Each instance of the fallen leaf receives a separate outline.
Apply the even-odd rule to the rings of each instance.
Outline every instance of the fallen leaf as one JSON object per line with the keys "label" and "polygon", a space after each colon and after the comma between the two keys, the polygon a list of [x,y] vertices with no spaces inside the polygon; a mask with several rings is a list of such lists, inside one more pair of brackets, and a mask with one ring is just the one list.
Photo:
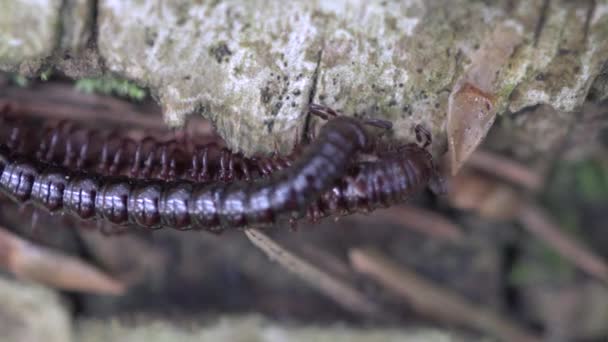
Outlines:
{"label": "fallen leaf", "polygon": [[495,95],[500,90],[496,82],[501,69],[505,68],[515,48],[523,40],[516,28],[504,24],[498,26],[485,40],[479,49],[470,56],[472,64],[456,82],[448,101],[447,130],[449,147],[451,159],[451,167],[452,175],[456,173],[471,154],[483,140],[496,118],[498,101],[505,101],[508,94],[500,98]]}

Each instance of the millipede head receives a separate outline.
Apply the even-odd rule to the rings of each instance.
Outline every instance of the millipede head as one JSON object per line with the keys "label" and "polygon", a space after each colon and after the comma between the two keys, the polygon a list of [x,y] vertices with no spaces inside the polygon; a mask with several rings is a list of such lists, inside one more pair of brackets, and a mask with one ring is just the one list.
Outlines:
{"label": "millipede head", "polygon": [[432,137],[430,132],[420,124],[418,124],[414,127],[414,131],[416,136],[417,141],[422,145],[422,148],[426,148],[431,145],[432,141]]}

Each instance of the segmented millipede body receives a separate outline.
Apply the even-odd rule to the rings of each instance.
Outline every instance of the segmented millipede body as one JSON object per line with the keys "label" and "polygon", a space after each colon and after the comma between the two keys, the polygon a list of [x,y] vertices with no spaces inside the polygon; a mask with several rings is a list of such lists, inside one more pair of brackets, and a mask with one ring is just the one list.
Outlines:
{"label": "segmented millipede body", "polygon": [[12,151],[22,155],[31,155],[45,162],[62,166],[72,170],[92,172],[110,176],[124,176],[145,179],[176,180],[188,180],[198,182],[249,180],[262,177],[267,177],[278,169],[289,167],[300,151],[300,146],[296,146],[291,154],[287,156],[272,155],[247,158],[238,153],[234,153],[216,141],[202,143],[194,139],[170,140],[160,141],[152,136],[137,140],[119,132],[99,130],[81,127],[71,122],[62,121],[55,125],[43,124],[42,135],[31,128],[40,126],[41,122],[32,122],[26,118],[11,117],[8,113],[0,113],[0,142],[6,143]]}
{"label": "segmented millipede body", "polygon": [[272,223],[281,217],[298,218],[304,214],[309,205],[317,199],[345,174],[357,153],[369,149],[371,143],[366,131],[359,120],[347,117],[337,117],[330,120],[324,125],[315,141],[305,148],[301,156],[290,166],[274,173],[266,180],[201,183],[185,180],[168,181],[143,179],[121,176],[109,176],[75,170],[27,157],[14,151],[21,151],[20,147],[9,144],[0,145],[0,191],[19,202],[30,201],[51,211],[62,211],[84,219],[97,218],[121,225],[134,225],[151,228],[171,227],[179,229],[202,228],[217,231],[227,228]]}
{"label": "segmented millipede body", "polygon": [[[40,140],[32,139],[24,140],[18,136],[27,134],[28,125],[22,125],[4,116],[5,125],[0,125],[0,141],[19,153],[14,154],[29,155],[34,154],[45,163],[58,166],[55,176],[42,178],[35,189],[52,188],[49,183],[63,175],[67,177],[79,173],[96,174],[95,179],[103,180],[102,176],[126,175],[133,180],[148,182],[160,180],[196,182],[198,186],[207,183],[242,181],[247,182],[255,178],[266,177],[288,168],[299,154],[295,152],[285,157],[278,156],[247,158],[216,145],[200,145],[188,150],[183,148],[184,144],[174,141],[160,142],[150,138],[137,141],[127,137],[80,128],[67,121],[53,127],[48,127]],[[374,146],[377,160],[373,162],[354,162],[340,179],[335,181],[332,188],[308,206],[307,215],[311,222],[329,216],[364,212],[402,202],[428,185],[438,194],[444,191],[442,181],[438,174],[432,158],[426,150],[431,141],[430,134],[418,125],[416,131],[417,140],[424,141],[423,146],[408,144],[391,151],[385,151],[379,146]],[[339,115],[329,108],[311,104],[311,112],[326,118]],[[160,217],[157,206],[152,206],[148,212],[151,216]],[[59,204],[48,199],[48,209],[57,210]],[[388,128],[386,122],[372,121],[372,125]],[[154,191],[144,191],[139,197],[142,201],[148,194],[155,195]],[[169,187],[168,183],[164,182],[162,188]],[[182,211],[178,215],[185,216]]]}
{"label": "segmented millipede body", "polygon": [[376,162],[361,162],[354,164],[348,175],[337,181],[332,189],[324,194],[309,207],[308,216],[313,222],[328,216],[346,215],[359,212],[366,213],[378,208],[386,207],[403,202],[428,187],[437,194],[445,193],[445,188],[432,157],[426,149],[414,144],[407,144],[394,150],[383,153]]}

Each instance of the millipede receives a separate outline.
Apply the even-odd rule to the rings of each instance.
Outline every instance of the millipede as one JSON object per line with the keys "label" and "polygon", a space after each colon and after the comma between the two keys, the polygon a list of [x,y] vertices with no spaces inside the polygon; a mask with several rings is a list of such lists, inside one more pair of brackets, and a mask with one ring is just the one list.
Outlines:
{"label": "millipede", "polygon": [[[71,122],[62,121],[53,126],[47,124],[43,128],[42,133],[32,132],[31,125],[24,119],[8,115],[8,106],[0,117],[0,141],[5,142],[16,154],[36,156],[37,159],[73,170],[92,172],[104,175],[166,180],[185,179],[198,182],[219,181],[230,181],[237,178],[248,180],[251,173],[267,174],[270,161],[274,164],[280,162],[279,158],[244,158],[241,154],[233,153],[215,141],[203,144],[192,140],[180,141],[173,139],[164,141],[148,136],[138,140],[115,131],[105,131],[80,127]],[[24,139],[24,136],[39,137],[39,139]]]}
{"label": "millipede", "polygon": [[337,181],[330,191],[326,192],[309,207],[308,216],[311,221],[315,222],[324,217],[331,216],[347,215],[359,212],[368,213],[376,209],[386,207],[404,202],[413,195],[428,187],[434,193],[440,195],[445,193],[446,189],[443,181],[429,152],[415,144],[407,144],[393,151],[385,152],[376,162],[360,162],[355,164],[347,176]]}
{"label": "millipede", "polygon": [[[172,227],[177,229],[204,228],[212,230],[272,223],[282,216],[293,218],[304,212],[310,203],[331,187],[346,171],[358,152],[369,150],[371,141],[365,128],[359,120],[343,116],[338,116],[330,119],[322,128],[318,136],[289,167],[273,173],[269,178],[254,181],[216,182],[199,183],[185,180],[166,181],[119,176],[108,176],[97,173],[88,173],[28,157],[11,150],[10,144],[3,144],[0,148],[0,190],[17,202],[31,202],[52,212],[60,211],[85,219],[97,218],[119,225],[133,225],[151,228]],[[12,145],[13,150],[20,150]],[[50,146],[55,139],[51,139]]]}
{"label": "millipede", "polygon": [[[150,228],[169,227],[179,229],[203,228],[217,233],[227,228],[272,224],[284,216],[292,222],[306,215],[314,222],[323,217],[370,210],[397,203],[430,184],[432,189],[441,192],[440,181],[432,158],[425,148],[430,142],[430,135],[426,134],[427,142],[421,147],[415,144],[407,144],[393,151],[380,152],[361,123],[366,123],[383,128],[391,127],[386,122],[375,120],[363,121],[339,115],[331,109],[311,104],[311,112],[328,120],[317,137],[298,157],[246,158],[223,149],[206,146],[195,148],[192,154],[178,148],[176,142],[160,143],[148,138],[136,143],[131,139],[106,134],[102,144],[92,144],[93,140],[104,136],[97,131],[80,129],[66,122],[47,130],[37,147],[26,147],[19,136],[24,126],[14,123],[0,132],[3,143],[0,147],[0,190],[17,202],[31,202],[52,212],[64,212],[83,219],[97,218],[119,225],[132,225]],[[377,162],[355,161],[360,152],[377,153]],[[219,152],[219,161],[209,158],[211,152]],[[254,181],[250,168],[263,178]],[[209,169],[210,159],[219,167]],[[418,139],[425,130],[417,128]],[[28,158],[34,150],[38,159]],[[234,162],[241,167],[235,173]]]}

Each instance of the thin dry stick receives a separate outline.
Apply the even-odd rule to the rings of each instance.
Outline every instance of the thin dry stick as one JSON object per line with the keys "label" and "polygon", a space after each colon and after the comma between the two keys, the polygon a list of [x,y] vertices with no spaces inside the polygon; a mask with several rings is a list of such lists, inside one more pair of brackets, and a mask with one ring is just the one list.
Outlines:
{"label": "thin dry stick", "polygon": [[313,243],[300,243],[295,247],[295,251],[300,253],[302,257],[306,259],[311,263],[324,266],[325,271],[344,280],[354,281],[356,275],[346,260],[344,260]]}
{"label": "thin dry stick", "polygon": [[[167,130],[167,126],[162,117],[160,108],[156,106],[140,106],[107,95],[87,94],[78,91],[71,85],[53,82],[46,84],[38,84],[30,88],[6,87],[0,91],[0,102],[6,102],[11,103],[16,111],[25,112],[32,115],[48,118],[86,121],[87,120],[100,121],[155,130]],[[213,135],[213,127],[207,122],[199,120],[190,122],[189,126],[200,135]]]}
{"label": "thin dry stick", "polygon": [[379,307],[350,285],[310,264],[280,246],[264,233],[256,229],[250,228],[245,230],[245,234],[253,244],[261,250],[272,260],[278,263],[283,267],[295,274],[334,300],[342,306],[350,311],[366,315],[378,315],[381,311]]}
{"label": "thin dry stick", "polygon": [[78,259],[29,242],[15,235],[4,228],[0,226],[0,267],[4,268],[20,279],[38,282],[55,288],[90,293],[113,295],[119,295],[125,292],[125,285],[92,266]]}
{"label": "thin dry stick", "polygon": [[350,259],[353,266],[356,270],[370,276],[394,292],[401,296],[419,312],[426,315],[438,317],[445,320],[471,326],[487,333],[495,335],[506,341],[531,342],[541,341],[539,339],[491,311],[482,307],[476,306],[460,296],[438,286],[420,277],[413,272],[387,258],[377,251],[372,249],[353,249],[350,253]]}
{"label": "thin dry stick", "polygon": [[542,187],[543,179],[539,173],[534,171],[527,167],[507,158],[489,152],[478,150],[467,160],[467,165],[482,170],[506,180],[523,186],[533,191],[539,190]]}
{"label": "thin dry stick", "polygon": [[387,218],[403,226],[421,233],[429,235],[439,239],[455,242],[460,241],[463,237],[462,229],[443,216],[429,210],[409,205],[402,205],[396,207],[380,210],[373,219],[376,221],[380,218]]}
{"label": "thin dry stick", "polygon": [[562,232],[557,224],[540,208],[532,203],[529,203],[521,208],[518,214],[518,218],[521,222],[525,229],[552,247],[561,255],[583,270],[595,277],[603,281],[608,283],[608,266],[604,260],[590,251],[587,247]]}

